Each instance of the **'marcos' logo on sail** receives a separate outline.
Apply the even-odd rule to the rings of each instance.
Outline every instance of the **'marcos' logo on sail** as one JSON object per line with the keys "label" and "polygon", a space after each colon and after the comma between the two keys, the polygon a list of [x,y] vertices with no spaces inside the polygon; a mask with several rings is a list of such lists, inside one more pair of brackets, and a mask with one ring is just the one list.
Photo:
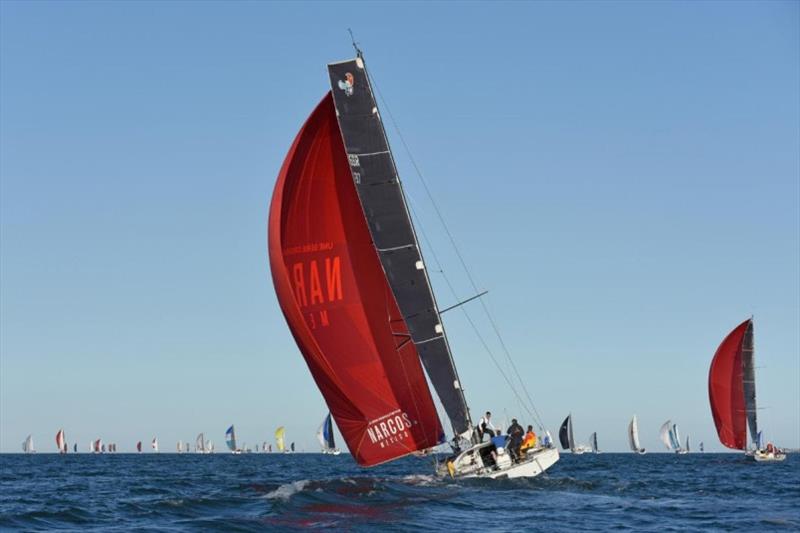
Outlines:
{"label": "'marcos' logo on sail", "polygon": [[372,444],[379,444],[382,448],[388,445],[396,443],[409,436],[409,429],[417,423],[411,420],[407,413],[397,410],[370,422],[367,428],[367,433]]}

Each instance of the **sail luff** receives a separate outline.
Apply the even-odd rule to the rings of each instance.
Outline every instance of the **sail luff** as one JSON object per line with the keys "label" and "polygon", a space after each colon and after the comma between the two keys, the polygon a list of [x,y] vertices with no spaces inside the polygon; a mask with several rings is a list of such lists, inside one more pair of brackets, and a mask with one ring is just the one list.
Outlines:
{"label": "sail luff", "polygon": [[454,433],[465,434],[472,429],[471,417],[433,290],[397,169],[362,56],[355,59],[328,65],[339,125],[353,178],[372,238],[393,293],[429,378],[450,420]]}

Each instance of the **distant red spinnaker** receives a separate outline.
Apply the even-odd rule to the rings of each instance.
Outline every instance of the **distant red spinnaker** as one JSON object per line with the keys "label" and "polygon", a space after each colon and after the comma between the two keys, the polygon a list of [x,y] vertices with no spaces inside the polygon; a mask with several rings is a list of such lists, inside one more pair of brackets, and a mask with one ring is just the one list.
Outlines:
{"label": "distant red spinnaker", "polygon": [[744,450],[747,445],[747,413],[745,400],[742,349],[746,332],[752,321],[748,319],[738,326],[722,341],[715,354],[709,370],[709,396],[712,413],[720,440],[726,447]]}
{"label": "distant red spinnaker", "polygon": [[290,329],[329,408],[351,452],[359,464],[369,467],[443,442],[444,434],[418,355],[374,247],[354,183],[338,124],[332,96],[329,92],[312,113],[298,134],[287,155],[279,174],[270,206],[268,238],[269,257],[273,280],[280,305]]}

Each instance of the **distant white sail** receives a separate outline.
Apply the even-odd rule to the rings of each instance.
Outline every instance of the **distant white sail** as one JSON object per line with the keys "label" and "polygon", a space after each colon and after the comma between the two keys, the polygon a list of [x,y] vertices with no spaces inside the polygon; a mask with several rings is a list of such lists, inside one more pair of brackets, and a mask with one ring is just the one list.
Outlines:
{"label": "distant white sail", "polygon": [[28,435],[22,444],[22,446],[23,452],[27,453],[31,453],[35,452],[33,442],[32,435]]}
{"label": "distant white sail", "polygon": [[151,446],[155,453],[156,452],[157,454],[158,450],[158,441],[156,437],[154,437],[151,443]]}
{"label": "distant white sail", "polygon": [[670,437],[672,426],[671,420],[668,420],[661,426],[659,434],[661,440],[669,451],[674,451],[673,448]]}
{"label": "distant white sail", "polygon": [[639,434],[638,429],[638,422],[637,417],[638,416],[634,415],[629,424],[628,431],[629,441],[629,445],[632,451],[639,452],[640,448]]}
{"label": "distant white sail", "polygon": [[206,447],[203,433],[201,433],[197,436],[196,441],[196,452],[203,453],[206,451]]}
{"label": "distant white sail", "polygon": [[59,453],[66,453],[66,448],[64,430],[60,429],[56,435],[56,442]]}

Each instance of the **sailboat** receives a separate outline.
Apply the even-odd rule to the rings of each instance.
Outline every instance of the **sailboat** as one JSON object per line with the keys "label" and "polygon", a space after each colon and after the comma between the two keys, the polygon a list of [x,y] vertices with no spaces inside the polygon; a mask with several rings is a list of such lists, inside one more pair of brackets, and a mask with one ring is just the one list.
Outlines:
{"label": "sailboat", "polygon": [[684,448],[686,453],[690,453],[691,452],[690,445],[689,436],[687,435],[686,439],[685,448]]}
{"label": "sailboat", "polygon": [[591,450],[591,452],[596,454],[600,452],[597,441],[597,434],[598,433],[594,432],[590,435],[589,439]]}
{"label": "sailboat", "polygon": [[585,445],[581,444],[576,445],[574,438],[571,414],[569,414],[562,423],[559,430],[559,439],[563,450],[569,450],[574,454],[579,455],[591,451],[591,448]]}
{"label": "sailboat", "polygon": [[340,450],[335,445],[332,421],[332,417],[330,413],[328,414],[319,428],[316,435],[318,440],[320,443],[323,454],[340,455]]}
{"label": "sailboat", "polygon": [[704,451],[704,443],[701,441],[699,444],[699,449],[702,454]]}
{"label": "sailboat", "polygon": [[73,453],[77,453],[78,450],[77,443],[74,443],[73,446]]}
{"label": "sailboat", "polygon": [[295,443],[293,442],[291,442],[290,447],[290,453],[294,453],[295,451]]}
{"label": "sailboat", "polygon": [[35,451],[33,443],[32,435],[28,435],[22,444],[22,449],[24,453],[35,453]]}
{"label": "sailboat", "polygon": [[671,451],[680,454],[687,453],[680,447],[680,440],[677,425],[673,424],[671,420],[667,420],[660,428],[660,438],[670,452]]}
{"label": "sailboat", "polygon": [[237,454],[243,453],[241,449],[237,448],[235,432],[234,425],[231,425],[226,431],[225,436],[226,444],[228,448],[232,453]]}
{"label": "sailboat", "polygon": [[196,453],[206,453],[206,446],[205,442],[204,435],[205,434],[201,433],[196,437],[195,449]]}
{"label": "sailboat", "polygon": [[140,441],[138,441],[136,445],[136,449],[138,453],[141,453],[142,451],[142,442]]}
{"label": "sailboat", "polygon": [[638,422],[637,417],[638,416],[634,415],[629,424],[628,428],[628,432],[629,444],[631,451],[638,454],[645,454],[647,450],[640,446],[638,427]]}
{"label": "sailboat", "polygon": [[[712,360],[709,372],[709,396],[712,414],[721,444],[729,448],[744,450],[748,456],[759,462],[783,461],[786,457],[786,453],[769,442],[765,447],[759,438],[756,401],[756,389],[754,359],[754,335],[753,320],[751,317],[735,328],[720,344]],[[748,428],[750,433],[751,444],[748,448],[747,439]]]}
{"label": "sailboat", "polygon": [[176,447],[177,449],[177,453],[182,453],[183,451],[183,441],[181,440],[180,439],[177,443]]}
{"label": "sailboat", "polygon": [[285,446],[285,442],[284,438],[285,434],[285,428],[282,426],[276,429],[275,434],[276,446],[278,452],[286,452]]}
{"label": "sailboat", "polygon": [[56,440],[57,448],[60,454],[66,453],[67,449],[66,447],[64,431],[63,429],[59,429],[57,433],[55,438]]}
{"label": "sailboat", "polygon": [[437,473],[454,477],[533,477],[559,460],[556,448],[536,448],[517,463],[490,442],[479,443],[432,288],[361,51],[356,48],[357,58],[328,65],[331,89],[318,104],[296,136],[279,173],[272,198],[269,217],[269,259],[277,298],[291,331],[351,453],[360,466],[374,466],[411,454],[428,453],[447,441],[425,374],[439,397],[453,432],[453,455],[437,468]]}
{"label": "sailboat", "polygon": [[94,452],[96,453],[100,453],[104,450],[104,446],[101,439],[97,439],[94,444]]}
{"label": "sailboat", "polygon": [[158,448],[158,442],[157,437],[154,437],[151,442],[151,446],[155,453],[158,453],[159,449]]}

